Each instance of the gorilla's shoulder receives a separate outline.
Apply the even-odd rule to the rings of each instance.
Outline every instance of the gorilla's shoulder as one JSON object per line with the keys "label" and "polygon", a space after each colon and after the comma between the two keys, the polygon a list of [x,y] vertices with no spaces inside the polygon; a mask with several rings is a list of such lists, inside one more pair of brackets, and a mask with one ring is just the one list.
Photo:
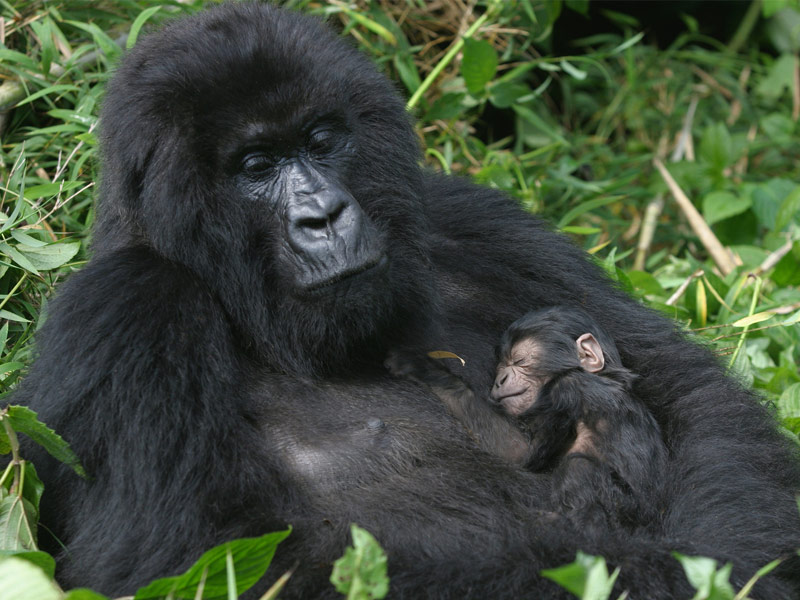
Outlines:
{"label": "gorilla's shoulder", "polygon": [[[55,353],[79,358],[84,352],[109,364],[119,364],[119,359],[134,350],[153,353],[159,348],[180,347],[185,352],[198,344],[207,345],[207,338],[228,337],[227,324],[222,310],[214,297],[195,274],[185,267],[159,257],[148,248],[135,246],[103,254],[92,258],[82,270],[72,275],[61,288],[59,296],[49,305],[44,326],[38,336],[48,342],[39,346]],[[89,368],[102,371],[102,365],[94,364]]]}

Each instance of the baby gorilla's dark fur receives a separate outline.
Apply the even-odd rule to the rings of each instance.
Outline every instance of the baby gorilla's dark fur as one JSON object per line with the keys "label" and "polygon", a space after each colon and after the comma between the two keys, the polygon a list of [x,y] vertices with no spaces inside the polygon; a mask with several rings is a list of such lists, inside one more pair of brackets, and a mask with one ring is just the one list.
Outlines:
{"label": "baby gorilla's dark fur", "polygon": [[613,522],[633,529],[657,521],[660,503],[659,490],[666,465],[666,452],[659,426],[647,408],[631,393],[635,375],[623,366],[613,340],[585,311],[575,308],[553,307],[531,312],[513,323],[503,335],[499,353],[500,357],[491,401],[476,398],[476,394],[460,379],[432,360],[407,358],[394,354],[387,364],[394,373],[410,377],[431,387],[485,450],[538,472],[551,471],[553,476],[552,507],[583,527],[589,526],[599,532]]}

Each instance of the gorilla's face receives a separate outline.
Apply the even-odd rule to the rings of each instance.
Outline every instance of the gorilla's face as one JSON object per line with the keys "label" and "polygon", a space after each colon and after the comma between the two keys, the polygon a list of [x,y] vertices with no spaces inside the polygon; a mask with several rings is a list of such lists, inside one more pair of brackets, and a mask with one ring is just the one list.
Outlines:
{"label": "gorilla's face", "polygon": [[[328,374],[351,368],[362,358],[379,361],[389,336],[402,331],[407,323],[425,321],[411,316],[430,312],[431,283],[427,279],[427,220],[423,204],[418,144],[400,98],[362,55],[303,17],[255,3],[209,11],[192,20],[178,21],[162,34],[143,38],[124,60],[112,84],[102,118],[115,127],[104,129],[104,191],[95,247],[102,251],[139,240],[157,253],[192,270],[222,302],[246,350],[273,368],[295,373]],[[297,51],[297,46],[316,49],[312,60]]]}
{"label": "gorilla's face", "polygon": [[231,155],[226,158],[236,195],[256,213],[268,215],[266,236],[269,241],[266,250],[278,276],[295,298],[313,302],[322,296],[364,292],[360,288],[382,278],[389,265],[385,238],[349,188],[349,178],[356,156],[356,140],[342,115],[327,115],[290,132],[283,130],[278,138],[270,135],[270,127],[253,124],[239,137]]}

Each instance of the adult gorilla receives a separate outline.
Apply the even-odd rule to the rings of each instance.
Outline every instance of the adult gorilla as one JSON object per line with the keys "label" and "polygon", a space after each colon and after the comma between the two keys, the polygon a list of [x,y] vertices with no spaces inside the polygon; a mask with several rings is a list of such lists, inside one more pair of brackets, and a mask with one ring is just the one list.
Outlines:
{"label": "adult gorilla", "polygon": [[[331,564],[348,542],[350,521],[371,530],[388,551],[393,593],[398,597],[561,597],[567,595],[537,575],[540,569],[571,561],[577,548],[604,555],[622,568],[619,585],[637,598],[689,597],[685,578],[669,550],[706,555],[735,563],[734,578],[740,584],[767,562],[800,547],[800,525],[794,500],[800,478],[796,456],[758,400],[725,376],[709,353],[682,339],[671,324],[619,293],[579,250],[497,193],[420,171],[417,141],[397,93],[368,61],[312,19],[259,4],[228,4],[174,24],[140,42],[124,59],[107,93],[103,116],[103,177],[92,261],[62,287],[39,341],[40,354],[15,401],[27,403],[71,442],[93,478],[87,481],[37,455],[34,459],[48,485],[42,520],[63,541],[60,580],[114,594],[129,593],[152,578],[181,571],[211,544],[293,525],[295,530],[279,551],[272,578],[297,559],[301,563],[283,597],[335,596],[327,580]],[[637,389],[659,420],[671,456],[660,521],[633,535],[610,530],[594,540],[537,508],[549,492],[548,476],[519,471],[478,450],[430,392],[388,374],[381,364],[390,348],[451,349],[469,361],[465,376],[474,389],[489,389],[494,362],[493,347],[508,324],[534,306],[580,303],[617,339],[624,362],[643,376]],[[786,563],[782,574],[764,581],[761,597],[797,597],[799,570]]]}

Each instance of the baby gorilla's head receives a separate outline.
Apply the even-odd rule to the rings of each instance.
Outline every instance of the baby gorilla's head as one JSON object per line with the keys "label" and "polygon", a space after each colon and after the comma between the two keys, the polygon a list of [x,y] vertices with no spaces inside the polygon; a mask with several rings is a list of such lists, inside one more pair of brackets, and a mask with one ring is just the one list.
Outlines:
{"label": "baby gorilla's head", "polygon": [[617,366],[622,364],[612,339],[581,309],[566,307],[552,307],[528,313],[516,321],[506,330],[501,341],[496,377],[490,396],[510,416],[520,416],[535,404],[541,390],[546,383],[559,374],[578,368],[594,373],[602,371],[606,364]]}

